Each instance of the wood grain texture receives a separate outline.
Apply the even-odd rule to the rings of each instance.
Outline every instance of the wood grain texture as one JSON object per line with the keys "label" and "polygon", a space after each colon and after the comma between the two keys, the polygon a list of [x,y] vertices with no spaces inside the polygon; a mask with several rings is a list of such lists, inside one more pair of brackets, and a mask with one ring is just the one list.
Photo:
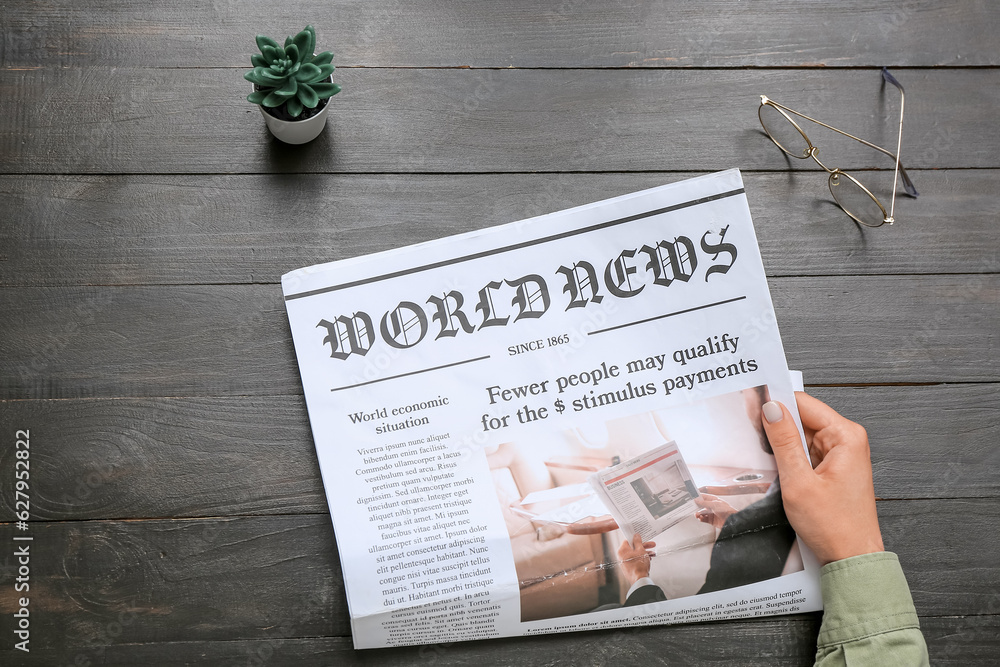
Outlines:
{"label": "wood grain texture", "polygon": [[[0,392],[0,398],[83,398],[87,397],[299,394],[301,388],[280,290],[276,285],[16,288],[0,289]],[[801,369],[813,384],[994,381],[1000,379],[996,332],[1000,330],[1000,274],[976,275],[776,278],[769,282],[790,368]],[[744,322],[736,330],[768,328],[766,320]]]}
{"label": "wood grain texture", "polygon": [[[39,648],[67,649],[84,646],[115,620],[122,624],[119,643],[228,640],[348,636],[349,622],[341,572],[328,515],[307,515],[214,519],[99,522],[50,522],[33,525],[32,533],[39,548],[31,563],[39,574],[32,581],[34,625]],[[925,616],[996,615],[1000,576],[1000,543],[985,537],[1000,518],[1000,499],[914,501],[880,501],[879,510],[887,548],[899,553],[919,613]],[[7,620],[16,601],[10,595],[0,599],[0,611]],[[722,643],[718,649],[733,655],[740,643]],[[800,651],[793,645],[772,645],[772,650]],[[694,633],[702,637],[714,625],[706,625]]]}
{"label": "wood grain texture", "polygon": [[[326,513],[327,506],[303,400],[298,396],[250,397],[0,401],[4,427],[27,426],[31,430],[33,478],[32,517],[34,521]],[[876,493],[882,498],[1000,498],[1000,480],[995,472],[1000,466],[1000,398],[996,384],[856,388],[818,387],[809,390],[849,418],[866,425],[871,442]],[[13,521],[13,476],[0,476],[0,521]],[[13,452],[0,453],[0,470],[13,468]]]}
{"label": "wood grain texture", "polygon": [[[320,513],[329,512],[302,396],[265,397],[22,401],[0,403],[5,425],[31,425],[33,481],[32,518],[36,520],[180,517]],[[0,477],[0,521],[13,521],[13,475]],[[13,462],[13,453],[0,453],[0,467]]]}
{"label": "wood grain texture", "polygon": [[[104,634],[109,623],[118,622],[122,627],[118,640],[123,643],[201,639],[226,639],[340,635],[350,634],[343,581],[329,514],[196,520],[45,523],[33,525],[31,600],[33,648],[84,647]],[[16,603],[12,595],[0,597],[0,607],[7,622]],[[11,587],[12,573],[8,569],[4,575],[4,587]],[[5,536],[14,530],[10,523],[2,527]]]}
{"label": "wood grain texture", "polygon": [[[402,246],[560,210],[695,176],[691,173],[639,173],[631,174],[328,175],[214,176],[0,176],[0,191],[10,220],[0,228],[0,286],[276,282],[291,269]],[[897,201],[897,225],[874,230],[858,227],[833,204],[822,173],[743,173],[764,264],[769,276],[1000,272],[1000,200],[991,194],[1000,170],[946,170],[913,172],[921,197]]]}
{"label": "wood grain texture", "polygon": [[374,67],[412,66],[421,67],[752,67],[1000,65],[994,35],[1000,16],[996,4],[983,0],[967,3],[914,0],[883,2],[792,3],[779,1],[739,3],[716,0],[695,5],[678,0],[642,3],[569,0],[553,3],[507,0],[486,3],[341,0],[317,5],[296,0],[276,6],[257,0],[249,2],[184,0],[161,7],[134,1],[107,3],[60,1],[41,3],[18,3],[5,9],[4,26],[10,37],[0,53],[0,67],[142,66],[149,67],[243,66],[254,48],[253,35],[263,32],[277,39],[301,29],[306,16],[317,28],[320,48],[336,52],[336,63]]}
{"label": "wood grain texture", "polygon": [[[881,77],[873,70],[788,71],[784,70],[595,70],[344,69],[337,74],[345,89],[336,97],[328,126],[319,138],[302,147],[289,147],[270,137],[257,109],[245,100],[249,85],[235,69],[152,69],[116,68],[0,70],[0,173],[211,173],[629,171],[713,170],[734,167],[765,170],[805,169],[822,182],[814,163],[787,158],[763,134],[756,114],[760,93],[882,145],[895,145],[899,96],[883,88]],[[1000,167],[1000,136],[993,130],[995,111],[1000,105],[1000,71],[990,68],[911,70],[899,74],[908,92],[903,160],[908,168]],[[847,169],[892,168],[889,158],[824,129],[809,132],[827,163]]]}
{"label": "wood grain texture", "polygon": [[[40,650],[23,659],[25,667],[46,667],[79,654],[106,666],[157,665],[161,667],[186,667],[194,664],[311,667],[382,665],[389,667],[427,664],[464,667],[470,664],[534,665],[541,664],[562,667],[601,667],[618,664],[676,667],[716,667],[720,664],[769,667],[812,666],[819,621],[813,614],[762,620],[676,626],[655,626],[613,631],[597,631],[528,638],[517,638],[364,651],[354,651],[348,637],[330,637],[220,641],[190,641],[143,644],[110,643],[106,648],[69,651]],[[995,639],[1000,630],[1000,620],[997,616],[921,617],[921,629],[926,638],[932,665],[962,667],[995,666]]]}

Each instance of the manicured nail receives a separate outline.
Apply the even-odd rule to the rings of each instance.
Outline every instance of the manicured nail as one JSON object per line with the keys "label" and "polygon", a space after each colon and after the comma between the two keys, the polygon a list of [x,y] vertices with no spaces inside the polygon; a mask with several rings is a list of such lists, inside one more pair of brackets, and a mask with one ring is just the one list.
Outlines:
{"label": "manicured nail", "polygon": [[762,406],[764,416],[768,422],[773,424],[782,420],[783,416],[783,412],[781,406],[775,402],[769,401]]}

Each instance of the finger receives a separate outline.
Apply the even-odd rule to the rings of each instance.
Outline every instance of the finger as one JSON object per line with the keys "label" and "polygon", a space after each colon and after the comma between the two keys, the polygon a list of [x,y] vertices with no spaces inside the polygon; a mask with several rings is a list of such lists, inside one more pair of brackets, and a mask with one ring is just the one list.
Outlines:
{"label": "finger", "polygon": [[649,541],[651,542],[644,542],[643,544],[643,548],[648,550],[651,549],[655,549],[657,543]]}
{"label": "finger", "polygon": [[637,552],[641,552],[643,550],[642,546],[643,544],[643,540],[638,532],[634,534],[632,543],[633,551]]}
{"label": "finger", "polygon": [[631,550],[631,544],[627,540],[623,540],[623,541],[617,552],[619,559],[624,560],[628,554]]}
{"label": "finger", "polygon": [[808,442],[808,448],[812,465],[814,469],[820,465],[825,457],[827,450],[819,446],[819,444],[814,440]]}
{"label": "finger", "polygon": [[779,402],[772,401],[764,404],[763,409],[763,425],[774,454],[777,464],[780,477],[786,479],[814,474],[805,452],[802,441],[797,428],[787,408]]}
{"label": "finger", "polygon": [[844,419],[839,413],[823,402],[803,392],[796,392],[796,401],[798,406],[800,418],[804,428],[810,431],[815,432],[832,425]]}

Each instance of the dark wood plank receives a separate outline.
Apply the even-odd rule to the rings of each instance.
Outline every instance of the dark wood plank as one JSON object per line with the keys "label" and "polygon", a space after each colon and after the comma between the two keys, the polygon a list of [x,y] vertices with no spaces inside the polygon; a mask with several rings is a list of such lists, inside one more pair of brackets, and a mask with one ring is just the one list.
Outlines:
{"label": "dark wood plank", "polygon": [[[420,242],[541,214],[676,181],[695,174],[639,173],[625,174],[330,175],[217,176],[0,176],[0,192],[10,219],[0,230],[0,286],[37,285],[215,283],[275,282],[289,269]],[[821,173],[786,174],[746,172],[744,178],[765,265],[770,276],[905,273],[980,273],[1000,271],[1000,202],[991,192],[1000,175],[996,170],[947,170],[913,172],[922,197],[897,201],[898,225],[871,230],[855,226],[832,202]]]}
{"label": "dark wood plank", "polygon": [[[17,656],[25,666],[47,667],[58,662],[68,664],[80,652],[95,665],[115,666],[154,665],[161,667],[186,667],[193,664],[319,667],[380,664],[388,667],[427,663],[463,667],[470,664],[535,664],[595,667],[618,664],[669,665],[692,667],[726,664],[807,667],[813,664],[819,614],[753,621],[675,626],[658,626],[524,638],[515,638],[355,652],[348,637],[331,637],[134,644],[113,643],[87,650],[55,651],[35,651],[29,656]],[[958,617],[922,617],[920,622],[933,664],[958,667],[995,666],[996,637],[1000,630],[1000,616],[989,615]]]}
{"label": "dark wood plank", "polygon": [[[303,636],[349,635],[350,630],[342,575],[329,514],[311,515],[224,519],[97,522],[61,522],[31,524],[31,579],[32,647],[61,649],[86,645],[103,635],[109,623],[118,622],[122,627],[119,642],[175,641],[189,639],[234,639]],[[14,611],[15,599],[5,593],[0,602],[5,619]],[[4,563],[3,586],[12,589],[11,558]],[[0,530],[9,544],[13,524],[2,524]]]}
{"label": "dark wood plank", "polygon": [[[123,400],[14,401],[0,403],[0,428],[31,430],[32,520],[180,517],[320,513],[328,510],[304,403],[301,396]],[[0,476],[0,520],[13,521],[13,474]],[[0,469],[14,469],[6,453],[0,457]]]}
{"label": "dark wood plank", "polygon": [[[937,499],[933,500],[903,500],[881,501],[877,503],[880,524],[886,550],[897,553],[907,578],[918,613],[924,615],[998,614],[1000,610],[1000,554],[1000,541],[991,538],[1000,522],[1000,499],[974,501]],[[983,568],[988,559],[996,564]],[[960,600],[969,595],[968,605]]]}
{"label": "dark wood plank", "polygon": [[972,380],[992,381],[990,368],[997,357],[992,333],[1000,328],[1000,313],[995,306],[1000,298],[1000,276],[994,274],[954,277],[816,278],[777,279],[769,281],[789,367],[802,370],[815,384],[923,382]]}
{"label": "dark wood plank", "polygon": [[[118,642],[129,643],[348,636],[349,622],[340,568],[328,515],[319,515],[159,521],[33,523],[33,601],[33,632],[38,648],[62,650],[85,645],[117,620],[122,626]],[[880,501],[880,519],[888,548],[899,553],[919,613],[929,616],[995,615],[1000,577],[1000,543],[991,538],[991,529],[1000,518],[1000,499]],[[6,617],[15,601],[10,596],[0,599],[0,609]],[[718,649],[733,655],[741,644],[723,642]],[[3,524],[0,530],[12,531],[12,524]]]}
{"label": "dark wood plank", "polygon": [[[761,93],[878,143],[894,145],[898,124],[896,91],[883,90],[881,78],[874,70],[786,71],[782,70],[590,70],[344,69],[337,75],[345,90],[336,97],[326,132],[307,146],[290,147],[270,138],[257,109],[244,100],[249,85],[232,69],[151,69],[119,68],[0,70],[0,116],[7,119],[0,141],[0,173],[136,173],[631,171],[743,169],[787,170],[789,160],[762,133],[756,114]],[[899,74],[908,92],[904,161],[909,168],[1000,167],[1000,135],[993,132],[994,110],[1000,106],[1000,69],[910,70]],[[828,163],[850,169],[892,167],[889,158],[824,129],[811,134]],[[823,180],[812,161],[791,160],[818,179]]]}
{"label": "dark wood plank", "polygon": [[998,23],[997,5],[984,0],[968,3],[915,0],[887,3],[851,2],[798,4],[775,1],[736,4],[718,0],[693,5],[679,1],[624,3],[578,0],[542,4],[519,0],[484,3],[408,3],[402,0],[328,2],[317,5],[298,0],[283,3],[280,15],[265,1],[200,3],[188,0],[155,7],[135,1],[83,4],[63,0],[41,4],[22,3],[6,8],[4,26],[12,38],[0,53],[0,67],[142,66],[146,67],[241,66],[249,59],[253,35],[262,32],[278,39],[301,28],[306,16],[318,29],[321,48],[336,51],[338,63],[369,66],[582,67],[681,67],[949,65],[1000,65],[993,35]]}
{"label": "dark wood plank", "polygon": [[[275,285],[218,286],[6,288],[0,294],[0,398],[60,398],[247,394],[268,395],[302,392],[279,287]],[[812,384],[994,381],[1000,380],[1000,360],[994,352],[996,331],[1000,329],[1000,312],[997,308],[1000,274],[984,275],[777,278],[769,281],[790,367],[803,370]],[[770,326],[763,320],[744,324],[750,329]]]}
{"label": "dark wood plank", "polygon": [[[300,396],[14,401],[0,402],[1,426],[7,432],[28,427],[32,435],[32,520],[192,517],[313,513],[325,513],[327,508],[304,405]],[[1000,466],[1000,398],[995,384],[851,388],[817,387],[809,391],[869,429],[876,491],[881,498],[1000,498],[1000,480],[995,472]],[[13,521],[13,476],[0,476],[0,520]],[[0,457],[0,469],[13,469],[10,453]]]}

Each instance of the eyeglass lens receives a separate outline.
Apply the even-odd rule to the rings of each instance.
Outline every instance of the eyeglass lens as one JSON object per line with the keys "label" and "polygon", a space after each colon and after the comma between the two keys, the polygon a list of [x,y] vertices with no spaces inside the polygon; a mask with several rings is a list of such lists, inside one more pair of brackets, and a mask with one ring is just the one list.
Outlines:
{"label": "eyeglass lens", "polygon": [[784,151],[793,157],[804,158],[809,157],[809,147],[807,141],[791,122],[775,107],[765,104],[760,107],[759,118],[765,130],[775,143]]}
{"label": "eyeglass lens", "polygon": [[869,226],[879,226],[883,224],[885,215],[883,210],[870,194],[849,176],[841,172],[830,173],[829,182],[830,191],[840,206],[859,222]]}

